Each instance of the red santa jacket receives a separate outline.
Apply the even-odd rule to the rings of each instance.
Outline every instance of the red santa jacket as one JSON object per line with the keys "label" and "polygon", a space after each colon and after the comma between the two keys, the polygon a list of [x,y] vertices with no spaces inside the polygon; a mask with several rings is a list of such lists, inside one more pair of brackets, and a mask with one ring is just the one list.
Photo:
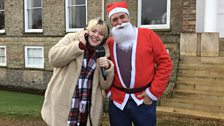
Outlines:
{"label": "red santa jacket", "polygon": [[[151,82],[151,86],[150,87],[146,89],[146,93],[154,100],[158,100],[156,99],[161,96],[166,87],[166,85],[169,79],[172,69],[172,62],[168,53],[164,45],[158,36],[151,30],[143,28],[136,28],[137,34],[137,40],[133,45],[131,66],[132,64],[131,77],[130,88],[138,88],[146,86],[149,82]],[[110,50],[111,57],[110,57],[113,62],[115,66],[115,76],[113,84],[117,86],[118,87],[122,87],[127,88],[123,82],[122,77],[121,79],[120,71],[118,67],[116,56],[116,45],[112,37],[108,39],[108,43]],[[112,86],[110,90],[109,91],[111,95],[111,99],[114,101],[115,105],[121,109],[123,109],[125,106],[130,95],[123,92]],[[143,98],[138,98],[137,95],[139,94],[130,94],[133,99],[138,105],[143,103]]]}

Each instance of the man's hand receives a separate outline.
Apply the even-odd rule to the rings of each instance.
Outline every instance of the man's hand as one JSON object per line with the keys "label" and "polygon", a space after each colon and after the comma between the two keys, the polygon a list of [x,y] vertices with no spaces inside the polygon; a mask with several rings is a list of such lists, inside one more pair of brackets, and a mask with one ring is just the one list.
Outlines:
{"label": "man's hand", "polygon": [[151,105],[152,103],[152,99],[147,95],[145,91],[143,93],[138,95],[139,99],[140,97],[144,97],[144,99],[143,103],[147,105]]}

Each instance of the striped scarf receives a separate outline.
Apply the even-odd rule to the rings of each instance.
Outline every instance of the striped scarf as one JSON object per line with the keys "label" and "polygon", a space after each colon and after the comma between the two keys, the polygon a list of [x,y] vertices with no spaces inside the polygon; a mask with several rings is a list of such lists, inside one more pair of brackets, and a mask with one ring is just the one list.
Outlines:
{"label": "striped scarf", "polygon": [[93,58],[88,58],[88,52],[89,51],[85,50],[82,65],[81,72],[76,86],[75,91],[72,98],[72,105],[71,109],[69,113],[68,120],[67,122],[69,126],[80,126],[80,124],[86,124],[88,115],[89,111],[90,113],[91,100],[92,86],[93,78],[93,74],[96,67],[96,59],[95,52],[92,57]]}

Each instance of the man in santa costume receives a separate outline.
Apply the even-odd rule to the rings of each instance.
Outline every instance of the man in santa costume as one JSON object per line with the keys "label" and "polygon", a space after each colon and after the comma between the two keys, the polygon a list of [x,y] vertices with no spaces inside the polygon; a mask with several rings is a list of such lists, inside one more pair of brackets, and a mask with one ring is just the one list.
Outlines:
{"label": "man in santa costume", "polygon": [[136,126],[156,126],[156,102],[161,95],[164,91],[169,80],[170,75],[172,70],[172,62],[170,57],[163,43],[160,39],[156,33],[149,29],[143,28],[137,28],[133,26],[130,22],[130,17],[128,9],[126,2],[115,2],[106,6],[109,17],[110,22],[112,26],[112,30],[111,30],[113,37],[108,39],[108,44],[110,49],[111,59],[115,65],[115,76],[113,84],[111,88],[107,93],[107,95],[110,99],[109,106],[109,114],[111,126],[132,126],[132,122]]}

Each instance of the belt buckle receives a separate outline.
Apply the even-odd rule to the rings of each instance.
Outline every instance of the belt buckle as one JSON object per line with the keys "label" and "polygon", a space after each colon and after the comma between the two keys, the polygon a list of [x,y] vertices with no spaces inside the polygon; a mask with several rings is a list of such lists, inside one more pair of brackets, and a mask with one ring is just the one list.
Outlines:
{"label": "belt buckle", "polygon": [[125,92],[130,94],[131,92],[130,88],[124,88],[125,90]]}

